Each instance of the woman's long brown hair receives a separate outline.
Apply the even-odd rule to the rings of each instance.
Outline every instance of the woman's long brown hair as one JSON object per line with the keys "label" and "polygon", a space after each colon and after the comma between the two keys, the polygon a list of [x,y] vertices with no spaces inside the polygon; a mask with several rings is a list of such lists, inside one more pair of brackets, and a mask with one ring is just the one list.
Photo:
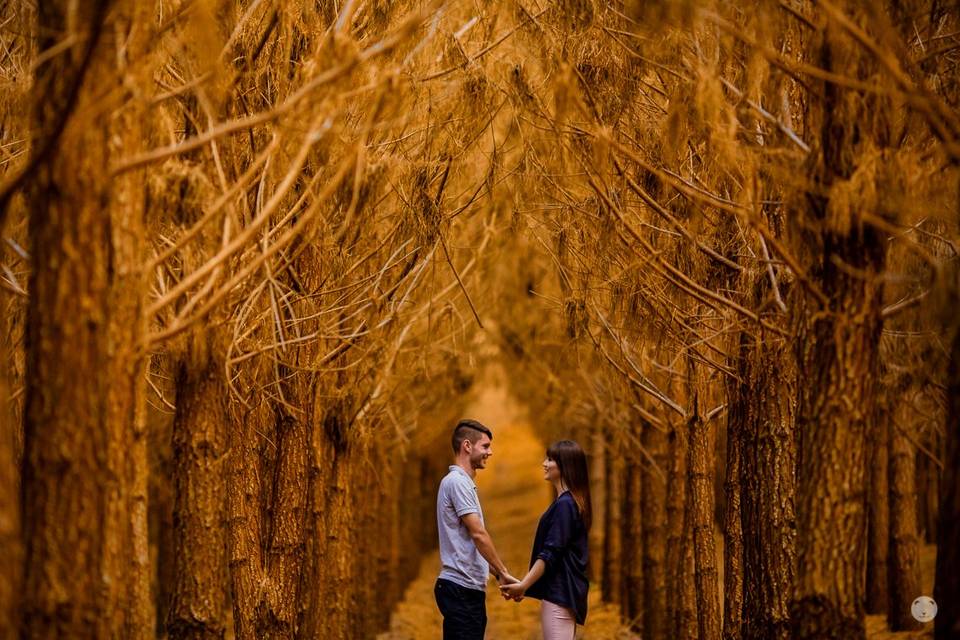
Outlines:
{"label": "woman's long brown hair", "polygon": [[570,492],[576,503],[586,530],[589,531],[592,521],[592,510],[590,493],[589,478],[586,456],[579,444],[571,440],[561,440],[550,445],[546,452],[546,457],[557,464],[563,482]]}

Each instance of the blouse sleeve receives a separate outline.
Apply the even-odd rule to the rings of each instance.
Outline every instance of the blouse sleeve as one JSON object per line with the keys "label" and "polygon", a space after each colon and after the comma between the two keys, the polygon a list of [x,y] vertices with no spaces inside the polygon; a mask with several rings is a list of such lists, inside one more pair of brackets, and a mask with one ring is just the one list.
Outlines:
{"label": "blouse sleeve", "polygon": [[542,549],[537,557],[545,562],[549,566],[559,557],[572,539],[576,515],[576,505],[570,500],[561,500],[556,506],[548,529],[545,536]]}

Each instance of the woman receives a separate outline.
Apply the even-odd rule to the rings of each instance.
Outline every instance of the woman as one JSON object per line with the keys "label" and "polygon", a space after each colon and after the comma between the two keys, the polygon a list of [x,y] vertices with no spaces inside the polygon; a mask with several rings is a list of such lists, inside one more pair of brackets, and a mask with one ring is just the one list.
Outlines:
{"label": "woman", "polygon": [[541,517],[536,533],[529,572],[519,583],[501,586],[504,597],[519,601],[526,596],[541,599],[541,621],[544,640],[574,640],[577,624],[584,624],[587,611],[587,593],[588,533],[591,523],[591,505],[586,458],[583,450],[576,442],[565,440],[552,444],[547,450],[543,464],[544,478],[553,484],[557,497]]}

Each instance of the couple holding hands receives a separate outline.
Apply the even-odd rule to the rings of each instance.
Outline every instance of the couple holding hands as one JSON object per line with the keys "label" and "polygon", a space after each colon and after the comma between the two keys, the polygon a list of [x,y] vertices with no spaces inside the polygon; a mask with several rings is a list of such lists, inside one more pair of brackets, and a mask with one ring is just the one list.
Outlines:
{"label": "couple holding hands", "polygon": [[443,618],[443,640],[482,640],[487,622],[485,603],[487,576],[494,575],[504,598],[519,601],[525,596],[541,600],[541,621],[544,640],[574,640],[577,624],[583,624],[587,613],[587,593],[588,533],[591,522],[591,508],[586,457],[581,447],[575,442],[565,439],[549,446],[543,463],[544,479],[554,486],[557,497],[541,517],[535,536],[529,570],[521,580],[513,577],[502,562],[486,529],[474,479],[478,470],[483,469],[492,453],[492,433],[485,425],[473,420],[461,420],[454,429],[451,443],[457,460],[440,483],[437,502],[437,517],[442,568],[434,590],[437,603]]}

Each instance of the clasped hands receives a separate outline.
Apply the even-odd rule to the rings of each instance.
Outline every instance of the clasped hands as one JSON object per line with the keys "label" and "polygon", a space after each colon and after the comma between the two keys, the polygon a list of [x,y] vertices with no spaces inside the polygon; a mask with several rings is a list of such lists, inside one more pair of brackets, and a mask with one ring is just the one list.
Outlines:
{"label": "clasped hands", "polygon": [[499,576],[498,581],[500,591],[505,600],[513,600],[520,603],[528,587],[522,582],[508,573],[504,572]]}

